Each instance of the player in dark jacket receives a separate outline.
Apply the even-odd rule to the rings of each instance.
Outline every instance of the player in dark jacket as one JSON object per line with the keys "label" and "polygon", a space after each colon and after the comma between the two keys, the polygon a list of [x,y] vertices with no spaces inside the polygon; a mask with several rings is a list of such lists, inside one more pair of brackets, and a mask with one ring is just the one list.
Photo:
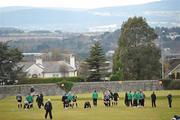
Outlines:
{"label": "player in dark jacket", "polygon": [[170,94],[167,96],[168,100],[169,108],[173,107],[172,106],[172,95]]}
{"label": "player in dark jacket", "polygon": [[73,95],[73,100],[72,98],[73,103],[73,107],[76,106],[77,107],[78,106],[77,101],[77,96],[75,95]]}
{"label": "player in dark jacket", "polygon": [[117,106],[119,97],[119,95],[116,91],[113,96],[114,101],[114,105]]}
{"label": "player in dark jacket", "polygon": [[46,120],[49,113],[50,119],[52,119],[52,105],[50,99],[48,99],[48,100],[45,104],[44,108],[46,111],[45,116],[45,118]]}
{"label": "player in dark jacket", "polygon": [[125,95],[125,99],[124,102],[126,106],[129,106],[128,102],[129,104],[128,99],[128,93],[126,91]]}
{"label": "player in dark jacket", "polygon": [[41,106],[43,106],[43,97],[40,95],[38,95],[36,101],[39,109],[41,109]]}
{"label": "player in dark jacket", "polygon": [[91,105],[89,101],[86,101],[84,104],[84,109],[89,108],[91,108]]}
{"label": "player in dark jacket", "polygon": [[152,107],[156,107],[156,95],[154,91],[151,95],[151,97]]}
{"label": "player in dark jacket", "polygon": [[67,94],[64,94],[62,97],[63,107],[65,110],[68,106],[69,108],[69,102],[67,98]]}

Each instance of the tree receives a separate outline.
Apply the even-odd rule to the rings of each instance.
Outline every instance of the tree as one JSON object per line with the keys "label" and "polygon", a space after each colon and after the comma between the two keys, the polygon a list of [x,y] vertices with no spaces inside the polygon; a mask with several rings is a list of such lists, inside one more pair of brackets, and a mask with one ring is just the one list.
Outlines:
{"label": "tree", "polygon": [[89,72],[87,63],[83,61],[84,62],[80,62],[78,69],[78,76],[79,76],[85,80],[86,82],[87,78],[88,74],[89,76]]}
{"label": "tree", "polygon": [[113,70],[114,74],[121,71],[123,78],[124,79],[128,80],[147,79],[156,79],[160,78],[160,75],[161,65],[159,61],[160,59],[160,50],[155,45],[155,39],[157,39],[157,35],[154,31],[154,29],[149,26],[144,18],[140,17],[132,17],[134,18],[130,18],[125,22],[124,22],[121,28],[121,35],[119,39],[118,46],[118,47],[115,53],[113,63],[114,63]]}
{"label": "tree", "polygon": [[105,62],[106,60],[105,55],[101,46],[99,42],[97,40],[91,48],[89,57],[86,60],[86,61],[88,65],[89,72],[88,81],[99,81],[103,78],[104,78],[106,74],[106,70],[105,67],[106,69]]}
{"label": "tree", "polygon": [[9,82],[14,82],[14,80],[18,79],[19,75],[23,75],[20,73],[22,73],[21,71],[22,67],[18,66],[17,63],[21,61],[23,57],[23,56],[20,51],[16,48],[11,48],[7,45],[8,43],[7,41],[6,43],[0,42],[0,77],[1,81],[5,82],[6,85]]}

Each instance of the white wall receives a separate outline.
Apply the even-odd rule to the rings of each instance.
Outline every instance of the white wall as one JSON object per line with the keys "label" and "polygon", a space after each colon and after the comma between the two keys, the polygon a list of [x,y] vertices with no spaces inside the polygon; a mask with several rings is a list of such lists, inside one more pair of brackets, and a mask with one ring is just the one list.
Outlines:
{"label": "white wall", "polygon": [[[36,74],[38,78],[44,78],[57,77],[61,77],[65,76],[61,73],[43,73],[43,69],[39,67],[35,64],[34,64],[26,70],[27,74],[27,77],[32,78],[32,75],[35,74]],[[73,77],[77,76],[77,71],[73,72],[75,71],[72,71],[68,73],[67,72],[66,77]]]}
{"label": "white wall", "polygon": [[43,77],[43,73],[42,75],[43,69],[34,64],[26,70],[27,74],[27,76],[31,78],[33,74],[35,74],[39,77]]}
{"label": "white wall", "polygon": [[62,74],[60,73],[44,73],[44,78],[59,77],[62,77]]}
{"label": "white wall", "polygon": [[77,72],[75,71],[76,72],[73,71],[71,72],[69,72],[69,77],[76,77],[77,76]]}
{"label": "white wall", "polygon": [[76,68],[75,63],[75,56],[74,55],[70,55],[70,65],[75,69]]}

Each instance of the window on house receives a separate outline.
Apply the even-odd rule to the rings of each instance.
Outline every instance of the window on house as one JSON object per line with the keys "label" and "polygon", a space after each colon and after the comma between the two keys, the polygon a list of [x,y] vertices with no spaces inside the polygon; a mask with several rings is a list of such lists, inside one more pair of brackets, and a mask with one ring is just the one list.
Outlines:
{"label": "window on house", "polygon": [[53,77],[59,77],[59,75],[57,74],[53,74]]}
{"label": "window on house", "polygon": [[37,74],[33,74],[32,77],[33,78],[38,78],[38,75]]}

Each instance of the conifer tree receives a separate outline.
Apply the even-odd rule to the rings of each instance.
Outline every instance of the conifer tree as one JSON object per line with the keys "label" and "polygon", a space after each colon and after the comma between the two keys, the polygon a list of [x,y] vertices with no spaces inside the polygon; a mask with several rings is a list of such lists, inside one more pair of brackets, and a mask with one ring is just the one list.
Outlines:
{"label": "conifer tree", "polygon": [[101,46],[99,42],[97,40],[91,48],[89,57],[86,60],[86,61],[88,65],[89,72],[88,81],[99,81],[105,77],[106,75],[106,66],[105,64],[106,60],[105,55]]}

